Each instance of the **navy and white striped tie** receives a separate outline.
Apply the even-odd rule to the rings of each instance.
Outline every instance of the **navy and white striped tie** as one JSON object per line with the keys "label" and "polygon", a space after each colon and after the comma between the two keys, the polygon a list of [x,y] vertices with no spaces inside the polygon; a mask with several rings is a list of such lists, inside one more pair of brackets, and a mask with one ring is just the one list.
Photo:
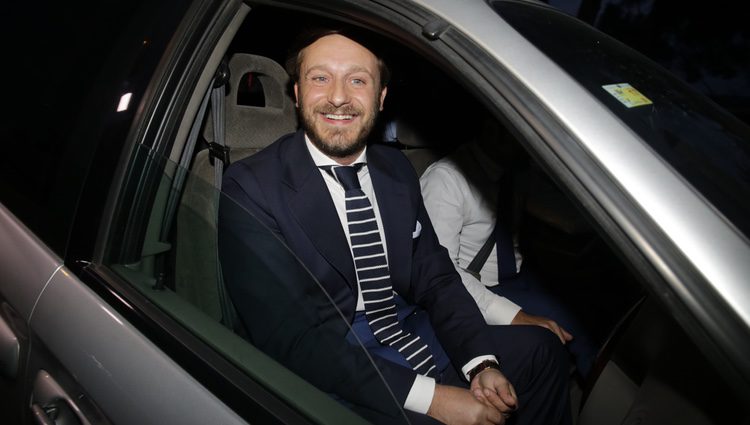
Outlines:
{"label": "navy and white striped tie", "polygon": [[398,321],[396,308],[389,269],[373,207],[365,193],[361,190],[357,172],[364,164],[356,164],[352,166],[334,166],[325,168],[343,187],[345,191],[346,213],[354,263],[365,307],[365,316],[373,333],[381,344],[387,345],[399,351],[417,373],[428,376],[434,375],[435,364],[428,346],[424,343],[420,337],[404,331]]}

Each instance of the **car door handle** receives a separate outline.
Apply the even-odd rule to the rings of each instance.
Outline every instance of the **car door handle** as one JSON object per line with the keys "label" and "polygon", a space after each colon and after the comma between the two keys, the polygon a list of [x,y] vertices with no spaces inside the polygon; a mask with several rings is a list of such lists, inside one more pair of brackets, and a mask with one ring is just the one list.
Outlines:
{"label": "car door handle", "polygon": [[71,398],[50,374],[43,370],[40,370],[35,379],[31,402],[31,408],[34,418],[38,424],[43,425],[91,425]]}
{"label": "car door handle", "polygon": [[48,414],[42,407],[37,404],[32,404],[31,408],[34,420],[37,424],[44,425],[55,425],[55,423]]}
{"label": "car door handle", "polygon": [[0,374],[11,379],[15,379],[17,373],[20,355],[20,346],[18,338],[13,331],[4,318],[0,315]]}

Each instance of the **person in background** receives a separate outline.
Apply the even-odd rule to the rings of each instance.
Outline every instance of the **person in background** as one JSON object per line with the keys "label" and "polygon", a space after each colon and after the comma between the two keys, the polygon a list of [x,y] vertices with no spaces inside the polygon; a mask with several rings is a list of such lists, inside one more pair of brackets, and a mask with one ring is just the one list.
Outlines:
{"label": "person in background", "polygon": [[573,355],[580,377],[584,379],[590,370],[597,348],[573,314],[568,311],[561,301],[545,288],[544,284],[525,263],[519,248],[519,236],[518,232],[522,199],[523,173],[513,173],[512,154],[510,147],[510,135],[492,119],[487,119],[479,136],[429,166],[419,178],[425,205],[441,244],[447,249],[455,268],[489,325],[531,325],[543,327],[554,333]]}

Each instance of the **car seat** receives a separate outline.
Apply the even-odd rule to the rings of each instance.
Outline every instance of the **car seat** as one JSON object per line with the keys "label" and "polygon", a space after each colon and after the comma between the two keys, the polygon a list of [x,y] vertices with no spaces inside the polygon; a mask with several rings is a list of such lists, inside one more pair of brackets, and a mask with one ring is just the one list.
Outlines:
{"label": "car seat", "polygon": [[417,123],[411,118],[405,115],[402,115],[390,121],[386,124],[384,138],[386,142],[394,141],[399,143],[403,153],[408,158],[415,170],[419,178],[428,166],[439,159],[443,156],[443,152],[434,145],[436,141],[434,137],[430,135],[429,129],[424,126]]}
{"label": "car seat", "polygon": [[[228,93],[223,102],[225,116],[224,143],[214,143],[214,121],[221,116],[220,105],[205,122],[203,136],[211,148],[198,151],[192,164],[190,176],[187,180],[177,213],[176,240],[175,289],[177,293],[207,314],[233,330],[238,330],[234,308],[225,293],[218,260],[217,241],[217,229],[218,205],[221,182],[221,173],[215,171],[218,166],[220,172],[230,161],[237,161],[259,151],[283,135],[295,131],[297,125],[295,107],[288,93],[289,76],[277,62],[265,57],[237,52],[228,61],[229,74]],[[239,85],[249,81],[253,86],[253,91],[261,94],[256,105],[240,104],[242,92]],[[224,150],[228,155],[216,155],[216,150]],[[221,164],[222,159],[228,162]]]}

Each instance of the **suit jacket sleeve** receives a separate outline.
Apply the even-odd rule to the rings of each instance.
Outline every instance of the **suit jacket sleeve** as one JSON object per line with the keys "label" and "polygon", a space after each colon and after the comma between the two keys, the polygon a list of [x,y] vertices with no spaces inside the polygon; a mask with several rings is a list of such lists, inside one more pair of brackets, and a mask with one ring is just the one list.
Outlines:
{"label": "suit jacket sleeve", "polygon": [[419,182],[413,169],[406,158],[397,151],[393,157],[388,160],[400,174],[399,179],[407,185],[412,209],[416,215],[414,220],[419,222],[422,228],[420,235],[412,240],[411,265],[407,296],[411,302],[419,305],[428,312],[430,320],[438,338],[455,368],[459,370],[473,358],[483,355],[494,355],[495,351],[490,342],[492,338],[487,333],[489,329],[476,303],[466,289],[454,267],[447,250],[440,244],[423,202]]}
{"label": "suit jacket sleeve", "polygon": [[246,330],[251,343],[323,391],[336,394],[355,406],[358,412],[374,412],[375,417],[391,418],[384,422],[393,423],[402,417],[401,407],[414,378],[414,373],[408,369],[375,359],[395,393],[388,388],[363,348],[348,343],[345,338],[348,328],[345,319],[296,257],[288,250],[259,190],[253,188],[257,183],[250,174],[243,174],[239,184],[236,173],[229,171],[224,181],[219,213],[219,252],[226,286]]}

